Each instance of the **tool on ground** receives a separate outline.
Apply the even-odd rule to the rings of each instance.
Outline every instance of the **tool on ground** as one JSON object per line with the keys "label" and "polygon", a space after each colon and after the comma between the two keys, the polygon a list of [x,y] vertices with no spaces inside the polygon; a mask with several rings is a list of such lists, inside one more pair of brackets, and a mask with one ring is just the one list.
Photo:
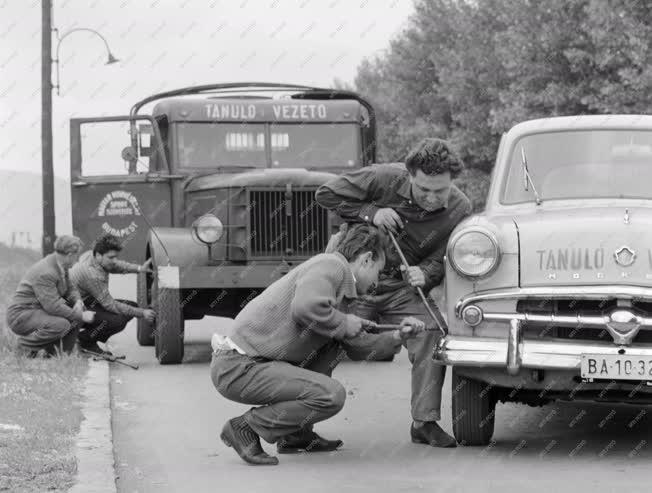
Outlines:
{"label": "tool on ground", "polygon": [[[447,334],[447,330],[445,327],[445,322],[443,325],[432,309],[421,287],[416,287],[418,293],[427,311],[434,321],[436,327],[442,334],[443,337]],[[409,268],[409,265],[406,258],[401,249],[395,237],[391,231],[387,230],[391,240],[400,258],[402,264],[406,270]]]}
{"label": "tool on ground", "polygon": [[121,361],[126,357],[122,356],[116,356],[105,354],[98,353],[81,348],[81,352],[88,354],[94,357],[93,360],[104,360],[110,362],[114,362],[122,365],[127,366],[135,370],[139,369],[138,365],[133,364],[125,361]]}

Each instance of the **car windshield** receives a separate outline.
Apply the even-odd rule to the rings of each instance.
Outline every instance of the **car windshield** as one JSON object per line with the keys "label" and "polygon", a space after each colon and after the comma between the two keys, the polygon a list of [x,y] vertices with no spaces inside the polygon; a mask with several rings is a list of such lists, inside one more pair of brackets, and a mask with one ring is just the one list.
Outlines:
{"label": "car windshield", "polygon": [[[505,205],[535,200],[534,188],[538,193],[542,201],[556,199],[607,198],[652,198],[652,189],[649,185],[652,181],[652,131],[614,130],[591,130],[555,132],[529,135],[518,140],[512,150],[502,195]],[[526,177],[523,162],[525,158],[533,186],[525,186]]]}
{"label": "car windshield", "polygon": [[178,162],[181,167],[211,168],[220,167],[275,167],[284,168],[303,167],[307,168],[326,167],[355,167],[360,161],[359,127],[355,124],[237,124],[179,123],[177,127]]}

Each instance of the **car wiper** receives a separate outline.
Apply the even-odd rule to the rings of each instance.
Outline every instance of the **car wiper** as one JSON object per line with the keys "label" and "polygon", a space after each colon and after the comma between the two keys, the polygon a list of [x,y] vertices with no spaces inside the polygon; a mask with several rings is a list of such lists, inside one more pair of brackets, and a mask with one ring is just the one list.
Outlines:
{"label": "car wiper", "polygon": [[529,187],[531,184],[535,199],[536,205],[541,205],[542,201],[540,196],[533,181],[529,172],[527,160],[524,148],[525,147],[521,146],[521,162],[525,178],[524,189],[529,192]]}

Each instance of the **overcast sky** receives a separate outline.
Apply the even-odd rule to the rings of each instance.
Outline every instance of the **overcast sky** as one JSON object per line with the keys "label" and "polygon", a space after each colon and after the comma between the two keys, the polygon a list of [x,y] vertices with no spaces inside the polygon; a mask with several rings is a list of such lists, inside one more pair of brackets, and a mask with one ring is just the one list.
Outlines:
{"label": "overcast sky", "polygon": [[[75,27],[94,28],[103,34],[120,63],[106,66],[106,49],[101,40],[91,33],[75,32],[60,44],[61,95],[53,94],[55,175],[69,177],[68,120],[73,116],[96,116],[127,113],[134,102],[152,93],[189,85],[238,81],[289,82],[322,86],[330,85],[335,77],[352,83],[359,61],[387,49],[390,39],[402,29],[413,10],[412,0],[54,0],[54,24],[62,34]],[[40,0],[0,0],[0,169],[22,170],[40,173],[40,31],[41,13]],[[57,42],[53,39],[53,58]]]}

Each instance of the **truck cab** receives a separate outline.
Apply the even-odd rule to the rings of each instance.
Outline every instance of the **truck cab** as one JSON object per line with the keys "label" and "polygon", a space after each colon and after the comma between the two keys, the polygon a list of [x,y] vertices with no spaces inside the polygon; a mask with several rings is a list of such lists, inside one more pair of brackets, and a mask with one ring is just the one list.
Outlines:
{"label": "truck cab", "polygon": [[[150,306],[158,313],[155,325],[138,319],[138,340],[141,345],[154,345],[157,358],[163,364],[183,362],[184,321],[210,315],[232,317],[271,283],[308,258],[323,251],[331,234],[337,230],[341,220],[314,202],[315,189],[335,175],[375,162],[375,117],[371,104],[353,92],[311,87],[264,83],[232,83],[185,88],[154,95],[135,104],[128,116],[71,119],[71,179],[74,233],[89,245],[105,231],[123,239],[123,256],[132,261],[152,260],[153,272],[138,274],[138,301],[141,306]],[[152,105],[151,114],[140,114],[142,107]]]}

